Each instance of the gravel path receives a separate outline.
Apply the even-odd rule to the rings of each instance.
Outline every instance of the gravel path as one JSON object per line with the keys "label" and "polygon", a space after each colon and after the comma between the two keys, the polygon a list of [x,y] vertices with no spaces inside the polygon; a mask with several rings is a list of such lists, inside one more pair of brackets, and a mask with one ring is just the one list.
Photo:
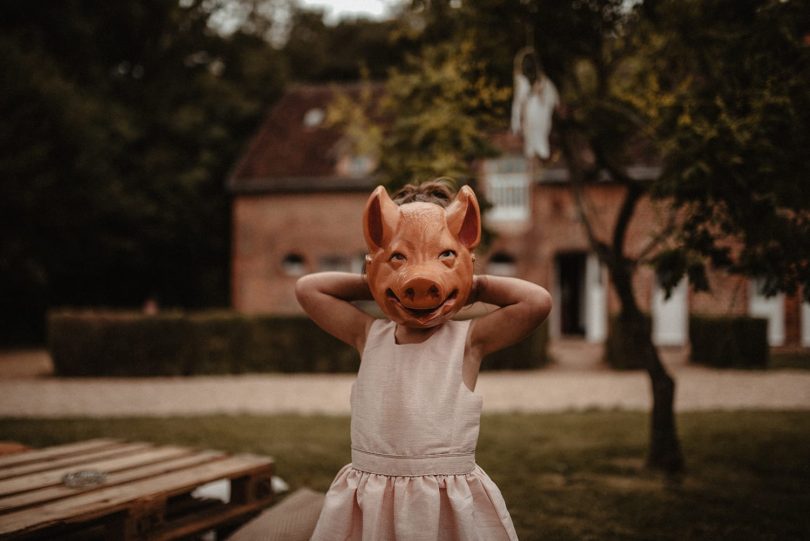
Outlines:
{"label": "gravel path", "polygon": [[[119,379],[102,378],[82,379],[59,379],[48,377],[47,360],[32,352],[22,363],[18,354],[13,360],[0,355],[0,415],[17,417],[202,415],[220,413],[307,413],[348,414],[350,390],[355,375],[256,375],[179,378]],[[650,408],[649,380],[643,372],[612,372],[597,363],[585,363],[590,351],[576,350],[576,362],[564,360],[549,368],[523,372],[485,372],[480,375],[476,392],[483,396],[485,412],[547,412],[596,409],[646,410]],[[810,410],[810,371],[787,370],[759,371],[716,370],[686,365],[681,355],[676,351],[664,357],[677,382],[676,405],[677,411],[751,409]],[[27,373],[21,366],[34,368]]]}

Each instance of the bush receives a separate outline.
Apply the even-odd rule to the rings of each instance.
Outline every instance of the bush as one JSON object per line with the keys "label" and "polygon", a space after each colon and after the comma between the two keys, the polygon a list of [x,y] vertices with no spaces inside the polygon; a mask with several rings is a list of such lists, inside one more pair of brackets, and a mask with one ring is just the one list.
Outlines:
{"label": "bush", "polygon": [[539,327],[528,337],[522,341],[509,347],[491,354],[484,359],[481,366],[482,370],[522,370],[538,368],[544,366],[548,363],[547,345],[548,341],[548,324],[545,323]]}
{"label": "bush", "polygon": [[689,332],[691,345],[690,361],[715,367],[754,367],[763,368],[768,364],[769,348],[767,337],[767,319],[742,316],[733,317],[693,316],[690,319],[690,328]]}
{"label": "bush", "polygon": [[359,360],[353,349],[321,330],[307,318],[297,317],[248,316],[232,312],[170,313],[148,316],[138,313],[55,312],[48,314],[48,343],[56,374],[63,376],[158,376],[216,374],[235,374],[249,372],[350,372],[356,370]]}
{"label": "bush", "polygon": [[192,344],[189,336],[190,324],[183,315],[172,313],[154,317],[145,317],[120,313],[83,313],[79,314],[53,313],[48,315],[48,345],[57,375],[72,376],[123,376],[184,375],[191,352]]}
{"label": "bush", "polygon": [[646,314],[640,324],[627,320],[622,319],[617,315],[611,315],[608,324],[608,335],[605,342],[604,353],[605,362],[614,369],[625,370],[643,369],[643,362],[639,354],[638,342],[645,336],[649,337],[651,333],[651,318]]}
{"label": "bush", "polygon": [[[230,312],[206,312],[187,314],[179,312],[166,312],[152,316],[132,312],[128,313],[55,311],[47,314],[48,343],[56,374],[62,376],[168,376],[214,374],[234,374],[252,372],[355,372],[360,360],[354,349],[321,330],[307,317],[251,316]],[[530,337],[518,344],[489,356],[483,364],[483,369],[521,369],[539,367],[546,363],[547,328],[543,326]]]}

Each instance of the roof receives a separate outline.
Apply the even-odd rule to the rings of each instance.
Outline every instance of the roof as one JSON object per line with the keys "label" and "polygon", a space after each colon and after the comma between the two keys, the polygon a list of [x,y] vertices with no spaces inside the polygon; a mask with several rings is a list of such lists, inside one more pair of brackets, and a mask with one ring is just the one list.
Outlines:
{"label": "roof", "polygon": [[340,128],[317,122],[318,116],[325,113],[333,99],[342,92],[355,99],[359,98],[362,84],[303,85],[292,85],[271,109],[228,179],[228,188],[235,193],[248,193],[282,191],[339,190],[366,190],[375,186],[377,179],[372,176],[360,177],[342,176],[336,175],[336,166],[339,155],[338,148],[343,138]]}
{"label": "roof", "polygon": [[[321,122],[305,122],[306,118],[317,119],[318,112],[325,113],[333,99],[341,92],[358,102],[364,83],[345,84],[295,85],[290,87],[271,109],[228,179],[228,187],[231,192],[243,194],[275,192],[350,191],[368,191],[381,182],[377,175],[353,176],[342,176],[338,173],[337,162],[344,147],[344,137],[340,128]],[[660,173],[660,167],[648,143],[640,140],[632,143],[628,153],[632,157],[633,165],[627,168],[628,175],[639,180],[654,178]],[[568,180],[568,170],[557,145],[556,134],[551,135],[552,156],[544,164],[537,180],[543,182],[564,182]],[[496,149],[506,155],[524,155],[522,138],[509,132],[490,133],[490,140]],[[373,100],[380,99],[383,91],[382,85],[377,84],[372,87]]]}

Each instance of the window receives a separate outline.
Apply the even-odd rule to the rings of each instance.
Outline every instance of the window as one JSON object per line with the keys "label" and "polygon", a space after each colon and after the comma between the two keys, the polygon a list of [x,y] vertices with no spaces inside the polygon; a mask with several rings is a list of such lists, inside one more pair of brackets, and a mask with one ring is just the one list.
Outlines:
{"label": "window", "polygon": [[351,155],[348,160],[348,174],[352,177],[362,177],[367,175],[372,171],[373,165],[372,159],[367,155]]}
{"label": "window", "polygon": [[319,270],[324,272],[331,271],[350,272],[352,267],[351,263],[348,257],[337,255],[328,255],[326,256],[322,256],[319,260]]}
{"label": "window", "polygon": [[325,118],[325,113],[323,109],[317,108],[312,108],[307,111],[304,116],[303,121],[304,126],[308,128],[314,128],[322,124]]}
{"label": "window", "polygon": [[304,259],[301,255],[295,253],[287,254],[282,261],[282,268],[284,273],[289,276],[301,276],[306,273],[306,267]]}
{"label": "window", "polygon": [[530,187],[528,167],[526,160],[521,157],[508,157],[487,161],[485,168],[487,191],[487,196],[492,206],[487,215],[490,220],[499,221],[527,221],[530,216]]}
{"label": "window", "polygon": [[487,267],[487,272],[492,275],[509,276],[515,276],[517,272],[517,265],[514,257],[507,253],[503,252],[497,252],[490,257]]}

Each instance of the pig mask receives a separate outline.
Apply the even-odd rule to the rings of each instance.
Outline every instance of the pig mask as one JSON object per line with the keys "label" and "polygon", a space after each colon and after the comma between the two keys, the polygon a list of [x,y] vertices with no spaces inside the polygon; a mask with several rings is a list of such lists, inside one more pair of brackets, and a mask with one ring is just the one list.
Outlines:
{"label": "pig mask", "polygon": [[369,251],[366,261],[367,280],[372,295],[385,314],[395,323],[416,328],[436,327],[446,321],[466,304],[473,284],[473,251],[481,240],[480,209],[474,192],[467,186],[462,187],[455,199],[446,209],[434,203],[414,202],[399,206],[391,200],[384,187],[378,186],[367,201],[363,217],[364,235]]}

